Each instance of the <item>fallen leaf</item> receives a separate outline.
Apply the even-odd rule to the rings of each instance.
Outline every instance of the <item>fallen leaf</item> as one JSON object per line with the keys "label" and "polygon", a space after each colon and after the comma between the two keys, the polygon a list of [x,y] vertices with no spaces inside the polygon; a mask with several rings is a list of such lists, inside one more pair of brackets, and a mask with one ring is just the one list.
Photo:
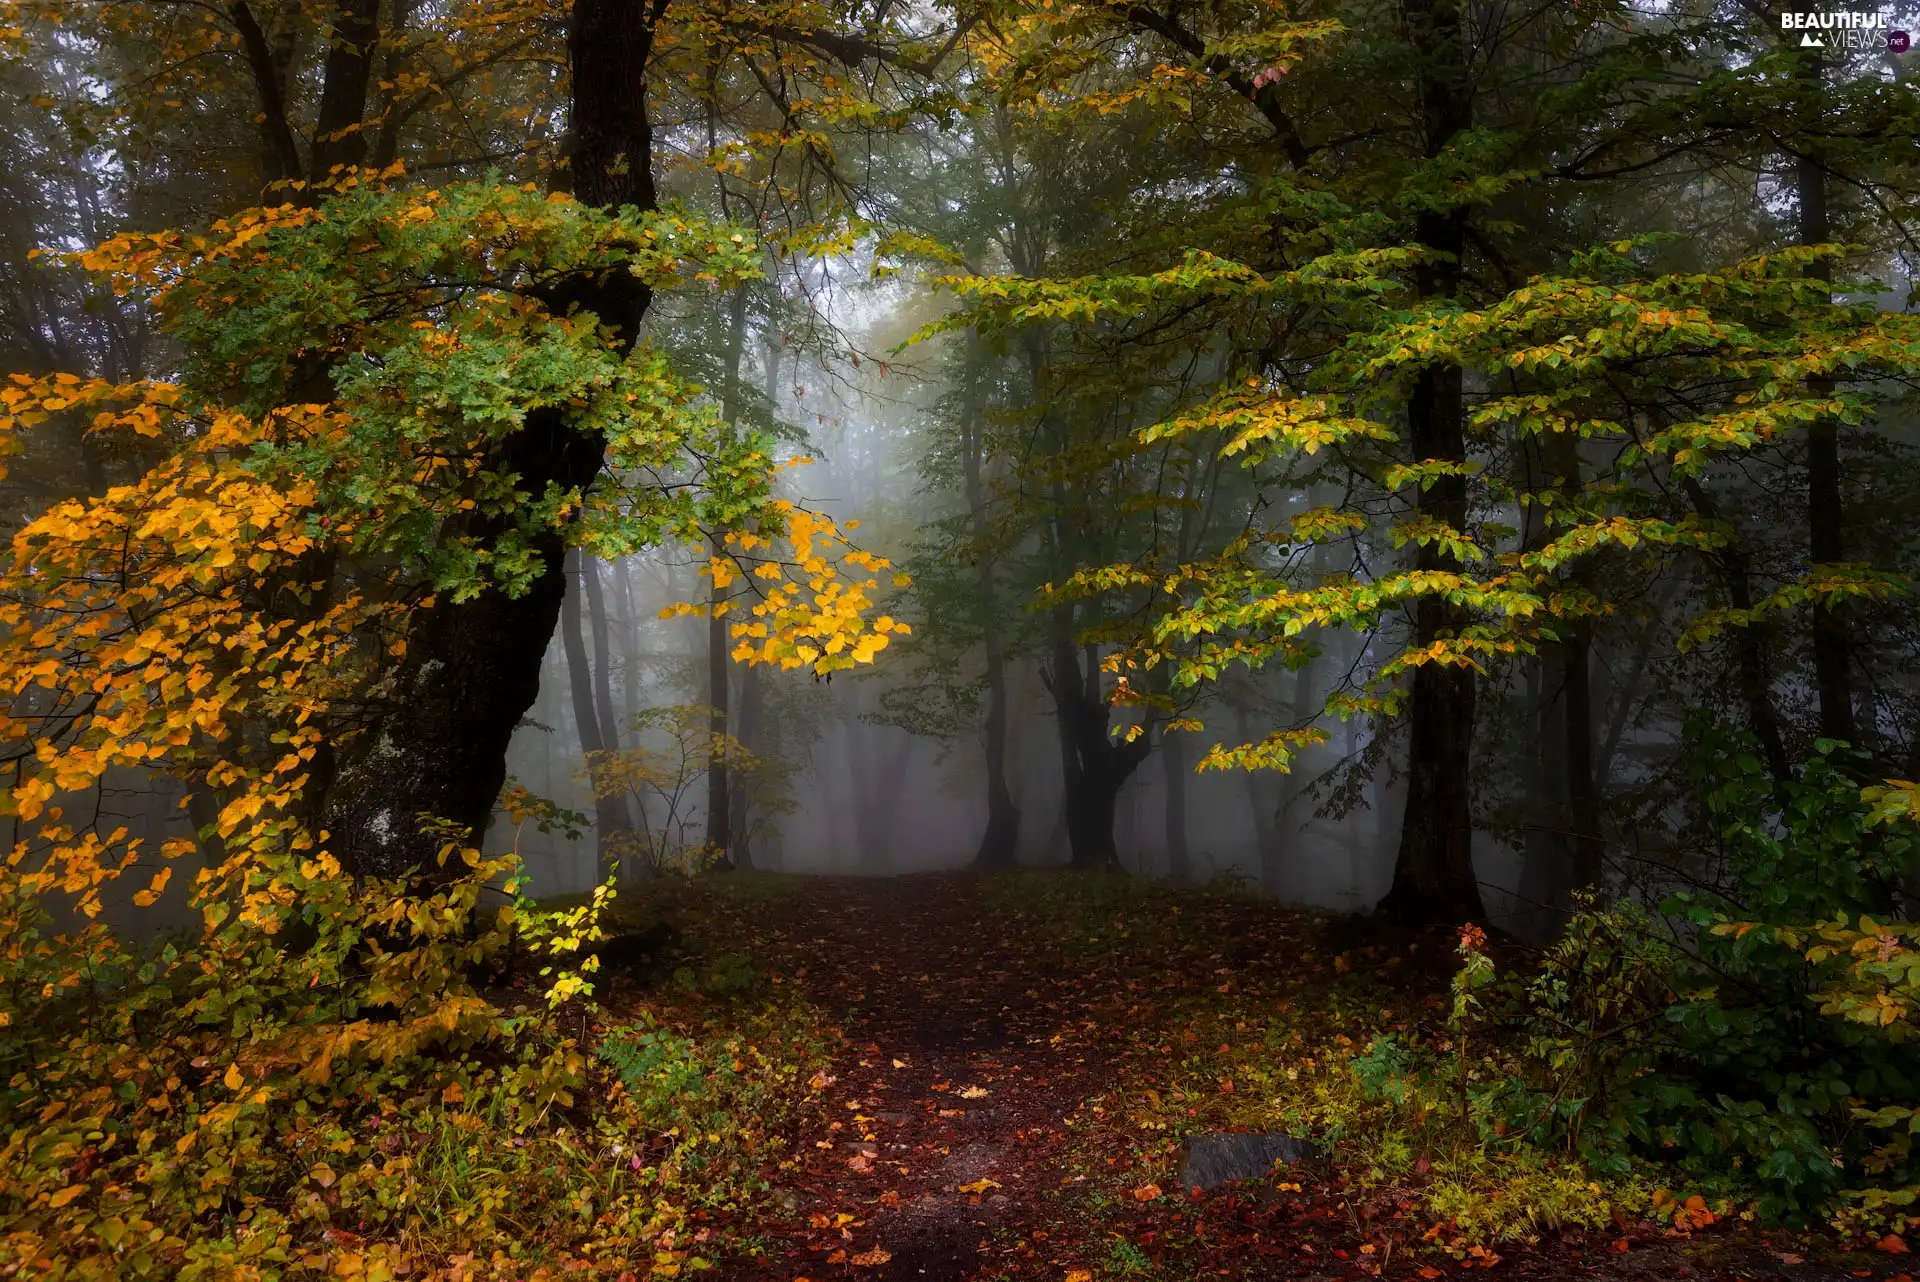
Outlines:
{"label": "fallen leaf", "polygon": [[1419,1271],[1418,1276],[1426,1282],[1432,1282],[1432,1280],[1442,1276],[1442,1271],[1431,1266],[1423,1266]]}
{"label": "fallen leaf", "polygon": [[958,1191],[971,1194],[984,1194],[988,1189],[1002,1187],[998,1182],[986,1177],[968,1184],[958,1185]]}
{"label": "fallen leaf", "polygon": [[850,1257],[848,1262],[854,1265],[872,1267],[882,1265],[891,1260],[892,1253],[882,1248],[877,1247],[870,1251]]}
{"label": "fallen leaf", "polygon": [[1064,1282],[1092,1282],[1093,1276],[1089,1270],[1083,1269],[1075,1269],[1068,1272],[1065,1276]]}
{"label": "fallen leaf", "polygon": [[866,1173],[872,1170],[872,1160],[863,1154],[857,1154],[847,1161],[848,1169],[858,1173]]}
{"label": "fallen leaf", "polygon": [[1152,1200],[1162,1195],[1162,1189],[1156,1183],[1150,1183],[1132,1189],[1131,1194],[1135,1199],[1143,1202]]}
{"label": "fallen leaf", "polygon": [[1909,1247],[1899,1234],[1889,1233],[1876,1244],[1881,1251],[1896,1254],[1908,1253]]}
{"label": "fallen leaf", "polygon": [[985,1098],[990,1094],[987,1090],[976,1085],[970,1085],[957,1093],[959,1098],[971,1100]]}

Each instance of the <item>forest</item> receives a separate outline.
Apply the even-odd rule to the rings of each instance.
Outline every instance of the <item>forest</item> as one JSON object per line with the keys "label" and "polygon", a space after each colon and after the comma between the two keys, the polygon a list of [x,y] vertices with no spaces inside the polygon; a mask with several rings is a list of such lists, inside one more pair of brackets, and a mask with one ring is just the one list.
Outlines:
{"label": "forest", "polygon": [[1907,1282],[1920,1211],[1920,69],[1915,0],[1826,9],[1762,0],[0,0],[0,824],[0,1277],[64,1279],[1024,1279],[1857,1278]]}

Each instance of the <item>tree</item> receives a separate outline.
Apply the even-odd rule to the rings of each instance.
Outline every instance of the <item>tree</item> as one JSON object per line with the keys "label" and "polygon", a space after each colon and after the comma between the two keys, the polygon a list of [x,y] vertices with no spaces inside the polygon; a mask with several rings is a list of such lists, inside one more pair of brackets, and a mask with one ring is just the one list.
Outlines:
{"label": "tree", "polygon": [[[647,110],[634,78],[653,44],[647,13],[583,0],[574,13],[573,196],[495,182],[387,191],[364,175],[343,174],[330,198],[244,213],[201,234],[127,234],[74,260],[151,302],[185,355],[178,383],[22,377],[5,390],[10,434],[63,414],[92,412],[92,431],[157,442],[165,459],[132,486],[54,508],[21,532],[10,659],[23,672],[57,671],[46,697],[14,720],[17,814],[42,823],[48,866],[100,866],[107,844],[47,819],[49,799],[127,761],[206,780],[218,791],[226,873],[240,878],[254,856],[324,848],[358,878],[408,878],[437,869],[445,828],[478,839],[501,787],[506,741],[531,701],[562,598],[568,544],[609,556],[665,540],[721,540],[761,587],[754,623],[737,625],[745,652],[763,661],[828,670],[869,660],[889,639],[891,620],[866,620],[875,579],[844,580],[832,563],[844,545],[829,522],[774,497],[769,443],[726,426],[637,339],[638,319],[656,291],[704,276],[725,285],[755,270],[749,235],[653,206]],[[765,554],[790,547],[797,580]]]}

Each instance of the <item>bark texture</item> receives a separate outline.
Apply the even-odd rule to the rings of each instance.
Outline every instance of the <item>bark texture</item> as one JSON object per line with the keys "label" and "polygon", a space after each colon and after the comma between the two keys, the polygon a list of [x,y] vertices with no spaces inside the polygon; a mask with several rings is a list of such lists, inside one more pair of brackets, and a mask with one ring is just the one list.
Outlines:
{"label": "bark texture", "polygon": [[[432,873],[446,836],[421,820],[433,815],[476,843],[485,829],[504,780],[507,743],[538,693],[540,665],[564,602],[566,539],[556,528],[533,540],[546,569],[521,596],[491,590],[463,603],[444,598],[416,614],[381,722],[344,759],[326,809],[332,849],[360,875],[402,876]],[[652,208],[655,202],[645,75],[652,42],[652,7],[619,0],[574,0],[569,38],[573,91],[568,179],[577,198],[591,206]],[[538,494],[549,484],[585,488],[603,468],[605,441],[577,427],[563,410],[536,411],[503,446],[502,468],[519,474],[523,490]],[[634,342],[651,293],[627,271],[610,271],[576,276],[542,300],[552,309],[590,311],[610,328],[623,349]],[[481,521],[473,530],[483,538],[502,532]]]}
{"label": "bark texture", "polygon": [[[1409,710],[1408,797],[1392,888],[1380,908],[1390,918],[1409,926],[1478,919],[1486,915],[1473,865],[1469,770],[1475,715],[1475,676],[1469,667],[1428,663],[1415,668]],[[1426,157],[1437,158],[1472,122],[1462,17],[1457,0],[1402,0],[1402,19],[1417,49],[1416,106]],[[1458,365],[1434,364],[1419,372],[1408,405],[1409,438],[1415,460],[1466,461],[1463,375]],[[1430,254],[1416,270],[1416,289],[1422,298],[1454,297],[1461,283],[1468,216],[1459,208],[1418,214],[1415,238]],[[1464,530],[1467,514],[1466,477],[1444,475],[1418,494],[1419,513]],[[1442,597],[1425,594],[1415,605],[1415,643],[1423,646],[1457,634],[1465,621],[1460,610]],[[1457,571],[1458,558],[1428,543],[1417,554],[1416,569]]]}

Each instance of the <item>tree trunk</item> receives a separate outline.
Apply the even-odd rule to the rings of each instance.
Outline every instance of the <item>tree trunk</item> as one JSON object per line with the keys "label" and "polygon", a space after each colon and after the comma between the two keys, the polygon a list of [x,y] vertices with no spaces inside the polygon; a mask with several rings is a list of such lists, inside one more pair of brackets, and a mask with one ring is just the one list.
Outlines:
{"label": "tree trunk", "polygon": [[[1830,603],[1816,596],[1812,609],[1812,645],[1820,737],[1856,743],[1858,734],[1852,696],[1851,646],[1845,602]],[[1808,474],[1809,559],[1813,566],[1836,564],[1846,559],[1838,423],[1833,417],[1821,417],[1807,428]],[[1802,154],[1797,163],[1798,239],[1805,246],[1831,242],[1827,173],[1817,156]],[[1822,49],[1803,50],[1797,76],[1808,89],[1815,111],[1824,105],[1824,59]],[[1835,383],[1830,378],[1811,378],[1807,388],[1814,397],[1831,396]],[[1809,273],[1830,287],[1832,278],[1831,261],[1822,259]]]}
{"label": "tree trunk", "polygon": [[[1792,772],[1772,698],[1772,682],[1767,655],[1766,623],[1763,619],[1731,631],[1738,690],[1747,710],[1749,726],[1758,743],[1772,779],[1781,785],[1791,780]],[[1717,558],[1731,606],[1744,614],[1753,610],[1750,558],[1736,529]],[[1696,511],[1709,520],[1719,520],[1717,507],[1696,478],[1688,477],[1682,483]]]}
{"label": "tree trunk", "polygon": [[978,866],[1002,869],[1016,867],[1020,817],[1006,779],[1007,739],[1009,709],[1004,644],[999,624],[994,564],[987,552],[988,525],[983,467],[986,448],[983,416],[979,404],[969,405],[962,444],[963,477],[978,565],[976,587],[987,690],[987,710],[983,729],[986,772],[987,825],[974,861]]}
{"label": "tree trunk", "polygon": [[1591,622],[1580,619],[1561,647],[1561,659],[1564,711],[1566,785],[1574,846],[1574,883],[1582,890],[1598,890],[1605,878],[1605,849],[1600,800],[1594,768],[1593,698],[1591,684]]}
{"label": "tree trunk", "polygon": [[[1423,663],[1414,670],[1409,715],[1409,790],[1393,884],[1380,910],[1390,918],[1409,926],[1480,919],[1486,915],[1472,861],[1470,764],[1475,708],[1475,676],[1468,667]],[[1437,158],[1472,122],[1461,14],[1456,0],[1402,0],[1402,14],[1420,59],[1416,88],[1426,157]],[[1415,460],[1466,461],[1463,374],[1457,365],[1436,364],[1419,372],[1408,406],[1410,444]],[[1466,238],[1466,212],[1458,208],[1417,214],[1415,237],[1433,256],[1416,269],[1416,289],[1421,298],[1451,297],[1459,291]],[[1441,476],[1415,497],[1420,513],[1463,531],[1468,513],[1465,476]],[[1438,595],[1421,595],[1415,606],[1415,643],[1421,647],[1457,635],[1466,622],[1463,612]],[[1460,570],[1459,559],[1430,543],[1420,546],[1415,568],[1432,571]]]}
{"label": "tree trunk", "polygon": [[[1573,852],[1572,887],[1581,890],[1598,890],[1604,878],[1604,838],[1594,760],[1595,733],[1591,674],[1592,620],[1581,618],[1571,621],[1567,633],[1557,645],[1564,790]],[[1556,490],[1570,500],[1584,490],[1584,471],[1577,437],[1569,433],[1551,433],[1543,443]]]}
{"label": "tree trunk", "polygon": [[368,91],[372,83],[374,54],[379,41],[379,0],[335,0],[328,36],[322,93],[310,153],[309,186],[326,185],[364,163],[368,150],[365,114]]}
{"label": "tree trunk", "polygon": [[[491,590],[463,602],[444,595],[411,619],[405,656],[393,680],[395,694],[379,723],[348,750],[327,801],[333,849],[346,865],[363,875],[406,876],[433,870],[446,837],[420,817],[434,815],[476,844],[484,831],[506,775],[506,751],[514,729],[538,694],[541,660],[558,620],[565,593],[565,537],[555,529],[530,540],[545,569],[518,597]],[[598,208],[655,207],[645,70],[651,47],[650,7],[614,0],[574,0],[569,45],[573,89],[567,179],[581,202]],[[519,474],[524,492],[590,487],[602,471],[605,443],[602,435],[577,428],[563,407],[534,411],[502,447],[504,470]],[[557,312],[575,305],[606,324],[620,350],[631,348],[652,295],[624,269],[578,276],[544,301]],[[476,532],[488,538],[504,531],[483,521]]]}
{"label": "tree trunk", "polygon": [[[721,868],[734,867],[734,841],[730,827],[732,816],[731,783],[725,748],[728,724],[731,665],[729,633],[730,623],[721,612],[723,599],[717,582],[712,591],[708,630],[708,672],[711,743],[708,776],[707,845],[719,855]],[[740,284],[730,295],[728,341],[721,416],[730,428],[736,421],[739,409],[739,371],[745,335],[746,307],[745,284]],[[717,562],[725,553],[724,543],[716,537],[710,541],[710,554]]]}
{"label": "tree trunk", "polygon": [[[600,573],[602,563],[582,552],[579,557],[579,582],[583,588],[588,622],[593,642],[593,704],[603,750],[617,753],[621,748],[620,722],[614,710],[611,685],[611,673],[613,662],[609,613]],[[618,831],[631,831],[632,823],[629,809],[624,795],[611,798],[617,817]]]}
{"label": "tree trunk", "polygon": [[883,761],[876,763],[870,734],[877,728],[862,723],[860,685],[847,681],[840,699],[847,741],[844,756],[847,766],[858,867],[869,873],[884,872],[891,864],[889,840],[893,834],[912,748],[911,740],[899,751],[888,753]]}
{"label": "tree trunk", "polygon": [[1187,805],[1187,777],[1190,769],[1183,735],[1177,732],[1161,736],[1162,765],[1166,797],[1164,820],[1169,878],[1179,884],[1191,884],[1195,879],[1188,842]]}
{"label": "tree trunk", "polygon": [[[763,677],[760,664],[741,665],[739,713],[735,739],[744,750],[757,756],[761,750],[761,732],[764,714]],[[729,818],[729,830],[733,845],[735,866],[743,869],[755,867],[750,838],[750,797],[747,788],[735,786],[730,790],[731,814]],[[736,777],[731,782],[740,783]]]}
{"label": "tree trunk", "polygon": [[[721,612],[723,602],[722,591],[717,585],[712,588],[707,632],[708,686],[710,753],[707,776],[707,845],[718,857],[722,867],[732,867],[730,775],[726,759],[730,688],[728,620]],[[716,537],[710,545],[710,553],[716,560],[724,553],[721,541]]]}
{"label": "tree trunk", "polygon": [[[1279,806],[1275,797],[1262,785],[1266,771],[1245,770],[1240,772],[1255,831],[1261,883],[1270,894],[1278,894],[1283,868],[1283,854],[1278,831]],[[1236,731],[1240,743],[1248,743],[1254,741],[1255,733],[1250,714],[1243,705],[1235,707]]]}
{"label": "tree trunk", "polygon": [[582,626],[582,598],[592,599],[584,584],[595,571],[591,558],[576,550],[566,556],[570,579],[562,604],[561,634],[568,665],[570,698],[594,799],[596,848],[601,877],[616,869],[623,844],[620,834],[632,831],[623,798],[607,782],[604,754],[617,748],[617,742],[608,733],[611,705],[602,708],[594,693],[598,683],[590,661]]}
{"label": "tree trunk", "polygon": [[1120,864],[1114,833],[1115,808],[1120,789],[1150,750],[1147,735],[1119,744],[1109,736],[1110,707],[1100,694],[1095,647],[1087,647],[1089,676],[1082,677],[1080,652],[1068,636],[1064,641],[1057,634],[1051,662],[1045,677],[1053,695],[1063,754],[1064,807],[1071,867],[1084,870],[1118,869]]}

